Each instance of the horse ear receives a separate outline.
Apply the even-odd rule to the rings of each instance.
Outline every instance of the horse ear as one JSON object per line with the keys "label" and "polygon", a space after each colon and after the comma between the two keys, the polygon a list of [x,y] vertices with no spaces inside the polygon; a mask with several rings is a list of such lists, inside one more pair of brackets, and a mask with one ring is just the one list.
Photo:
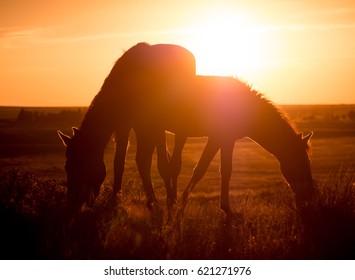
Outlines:
{"label": "horse ear", "polygon": [[303,140],[305,144],[308,142],[313,135],[313,134],[312,130],[309,134],[304,137],[303,137],[302,141]]}
{"label": "horse ear", "polygon": [[71,140],[71,138],[65,134],[58,130],[57,131],[59,137],[62,141],[65,146],[68,146],[70,144]]}
{"label": "horse ear", "polygon": [[73,132],[73,136],[77,135],[79,133],[79,129],[75,127],[72,127]]}

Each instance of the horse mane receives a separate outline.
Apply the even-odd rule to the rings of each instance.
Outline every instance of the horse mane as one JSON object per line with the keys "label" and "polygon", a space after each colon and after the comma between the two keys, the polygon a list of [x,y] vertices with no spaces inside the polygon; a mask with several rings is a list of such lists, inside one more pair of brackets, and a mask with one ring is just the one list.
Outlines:
{"label": "horse mane", "polygon": [[[281,127],[286,131],[288,131],[296,140],[300,133],[297,128],[294,122],[290,119],[288,115],[283,109],[276,105],[261,92],[254,88],[253,89],[253,85],[237,77],[235,78],[240,85],[244,92],[249,93],[249,97],[251,98],[251,102],[255,102],[260,110],[262,112],[269,116],[276,121],[279,120]],[[309,140],[305,146],[307,153],[310,153],[311,147]]]}

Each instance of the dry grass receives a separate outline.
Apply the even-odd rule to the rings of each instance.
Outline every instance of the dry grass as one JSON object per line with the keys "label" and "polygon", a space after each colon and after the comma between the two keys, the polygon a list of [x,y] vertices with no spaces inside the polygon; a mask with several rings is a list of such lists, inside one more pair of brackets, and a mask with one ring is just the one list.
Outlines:
{"label": "dry grass", "polygon": [[133,180],[129,182],[120,198],[112,197],[110,186],[104,186],[93,208],[84,210],[74,217],[65,211],[65,189],[59,181],[41,179],[15,170],[1,175],[1,208],[0,212],[2,224],[1,239],[1,258],[6,259],[133,259],[337,259],[354,259],[355,231],[354,227],[355,207],[354,172],[350,171],[331,174],[318,184],[318,195],[313,204],[306,212],[300,212],[295,208],[292,191],[285,185],[277,185],[274,192],[240,192],[232,197],[234,216],[227,218],[218,206],[218,196],[192,196],[182,216],[169,215],[165,206],[163,189],[158,189],[159,204],[150,213],[145,207],[144,197],[139,180]]}

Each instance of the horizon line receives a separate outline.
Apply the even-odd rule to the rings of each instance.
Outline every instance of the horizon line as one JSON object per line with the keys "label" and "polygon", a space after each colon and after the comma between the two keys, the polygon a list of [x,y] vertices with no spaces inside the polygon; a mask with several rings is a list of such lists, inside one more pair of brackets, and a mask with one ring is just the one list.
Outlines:
{"label": "horizon line", "polygon": [[[90,104],[84,105],[1,105],[0,103],[0,108],[76,108],[80,107],[84,108],[90,106]],[[353,103],[347,103],[343,102],[337,103],[278,103],[272,102],[277,106],[290,106],[288,105],[295,106],[328,106],[332,105],[339,106],[355,106],[355,102]]]}

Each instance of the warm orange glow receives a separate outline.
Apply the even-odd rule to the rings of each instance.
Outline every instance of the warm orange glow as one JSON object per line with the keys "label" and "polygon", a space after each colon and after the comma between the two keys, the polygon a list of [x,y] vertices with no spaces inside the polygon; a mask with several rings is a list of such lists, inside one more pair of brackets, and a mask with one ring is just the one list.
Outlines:
{"label": "warm orange glow", "polygon": [[212,11],[197,19],[196,26],[192,28],[192,35],[190,41],[189,47],[196,56],[198,74],[209,75],[234,75],[246,77],[254,76],[259,71],[269,66],[268,57],[271,50],[270,46],[272,42],[268,40],[261,27],[259,26],[244,14],[235,14],[228,11],[218,12]]}
{"label": "warm orange glow", "polygon": [[90,1],[78,0],[69,5],[64,1],[52,1],[38,0],[35,5],[31,2],[8,1],[0,7],[0,78],[0,105],[55,106],[67,105],[80,106],[88,105],[101,86],[116,59],[126,50],[139,42],[145,41],[151,44],[168,43],[183,45],[196,55],[198,75],[235,75],[248,81],[277,103],[291,104],[338,103],[355,103],[355,85],[353,78],[355,71],[355,2],[346,0],[332,1],[254,1],[210,1],[202,0],[186,1],[170,0],[133,1],[95,0]]}

